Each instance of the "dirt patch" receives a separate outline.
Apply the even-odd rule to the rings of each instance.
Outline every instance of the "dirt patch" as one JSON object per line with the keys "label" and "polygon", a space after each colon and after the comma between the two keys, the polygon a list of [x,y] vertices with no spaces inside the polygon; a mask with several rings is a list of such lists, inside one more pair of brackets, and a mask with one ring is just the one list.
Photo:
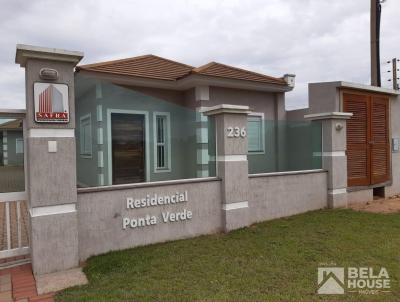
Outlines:
{"label": "dirt patch", "polygon": [[349,205],[349,208],[359,211],[363,211],[375,213],[395,213],[400,212],[400,196],[397,195],[386,199],[377,199],[373,201],[368,202],[364,204],[355,204]]}

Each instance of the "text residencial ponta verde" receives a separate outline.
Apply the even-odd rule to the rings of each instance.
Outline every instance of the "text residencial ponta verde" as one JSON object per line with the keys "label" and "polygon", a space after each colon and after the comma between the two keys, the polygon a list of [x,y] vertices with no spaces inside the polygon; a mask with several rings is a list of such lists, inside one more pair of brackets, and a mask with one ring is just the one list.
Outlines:
{"label": "text residencial ponta verde", "polygon": [[[122,221],[123,229],[132,228],[144,227],[158,224],[158,222],[166,223],[184,221],[192,219],[192,211],[185,209],[176,212],[168,211],[163,211],[158,215],[147,214],[147,215],[140,217],[128,218],[130,217],[123,217]],[[126,208],[129,210],[162,206],[179,204],[188,202],[188,192],[184,191],[183,193],[177,192],[172,195],[148,195],[144,198],[139,199],[128,197],[126,201]]]}

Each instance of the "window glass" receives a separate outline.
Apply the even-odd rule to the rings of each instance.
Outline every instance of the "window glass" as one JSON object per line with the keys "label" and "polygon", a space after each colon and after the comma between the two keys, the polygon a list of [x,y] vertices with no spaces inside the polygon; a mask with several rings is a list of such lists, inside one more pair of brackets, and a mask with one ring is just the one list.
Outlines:
{"label": "window glass", "polygon": [[23,140],[22,138],[18,138],[17,140],[16,138],[16,154],[23,154]]}
{"label": "window glass", "polygon": [[248,117],[248,151],[251,152],[263,152],[263,133],[262,120],[261,116],[252,116]]}
{"label": "window glass", "polygon": [[156,138],[157,136],[156,144],[157,148],[156,149],[156,169],[168,169],[167,150],[167,142],[168,138],[167,137],[168,133],[167,126],[168,120],[168,116],[166,115],[156,115]]}

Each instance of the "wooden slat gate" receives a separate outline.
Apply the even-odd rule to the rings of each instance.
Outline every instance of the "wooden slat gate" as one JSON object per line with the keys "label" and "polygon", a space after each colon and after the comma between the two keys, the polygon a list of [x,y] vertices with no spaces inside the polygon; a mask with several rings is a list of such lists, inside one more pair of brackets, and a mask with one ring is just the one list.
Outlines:
{"label": "wooden slat gate", "polygon": [[29,256],[30,250],[29,246],[30,220],[29,222],[27,195],[25,186],[24,147],[24,140],[23,125],[25,117],[25,110],[0,110],[0,151],[2,160],[0,163],[0,268],[10,265],[20,264],[29,260]]}
{"label": "wooden slat gate", "polygon": [[345,92],[343,95],[343,111],[353,113],[353,117],[347,122],[347,152],[348,186],[365,186],[383,183],[389,180],[391,176],[390,169],[390,152],[389,129],[389,99],[384,96],[352,92]]}
{"label": "wooden slat gate", "polygon": [[29,219],[28,215],[27,202],[22,200],[20,201],[4,201],[0,200],[0,259],[21,256],[29,254]]}

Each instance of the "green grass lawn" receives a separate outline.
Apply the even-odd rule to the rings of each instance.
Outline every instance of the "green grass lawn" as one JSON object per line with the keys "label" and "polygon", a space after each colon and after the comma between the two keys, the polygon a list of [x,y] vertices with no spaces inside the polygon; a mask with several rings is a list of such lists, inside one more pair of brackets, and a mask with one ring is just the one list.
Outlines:
{"label": "green grass lawn", "polygon": [[[350,210],[323,210],[258,224],[227,234],[219,234],[114,252],[90,258],[84,270],[90,280],[88,285],[65,290],[57,295],[56,302],[100,301],[141,301],[331,301],[400,301],[400,214],[376,214],[357,212]],[[374,295],[362,295],[358,293],[347,293],[343,295],[326,296],[317,295],[317,269],[320,263],[357,267],[386,267],[391,279],[391,292]]]}

